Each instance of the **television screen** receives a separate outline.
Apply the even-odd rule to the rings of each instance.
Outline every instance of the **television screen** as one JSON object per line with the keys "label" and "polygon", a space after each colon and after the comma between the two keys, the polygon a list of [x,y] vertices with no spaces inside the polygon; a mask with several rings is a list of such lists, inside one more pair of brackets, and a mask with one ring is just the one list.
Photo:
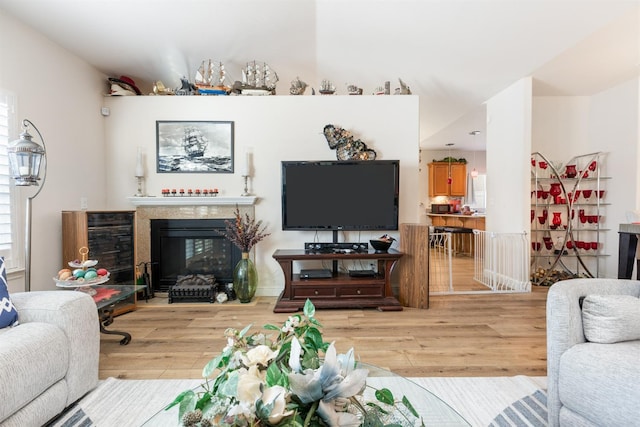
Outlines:
{"label": "television screen", "polygon": [[282,230],[398,230],[399,192],[399,160],[378,160],[375,161],[282,161]]}

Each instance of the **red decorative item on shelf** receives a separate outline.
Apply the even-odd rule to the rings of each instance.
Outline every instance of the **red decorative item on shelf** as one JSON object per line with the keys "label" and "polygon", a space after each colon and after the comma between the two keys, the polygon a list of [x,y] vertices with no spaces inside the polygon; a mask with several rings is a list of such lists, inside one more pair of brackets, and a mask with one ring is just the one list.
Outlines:
{"label": "red decorative item on shelf", "polygon": [[562,212],[553,212],[553,215],[552,224],[556,227],[560,226],[562,224],[561,213]]}
{"label": "red decorative item on shelf", "polygon": [[584,189],[583,191],[582,189],[582,194],[585,199],[589,199],[590,198],[592,194],[592,190],[590,189]]}
{"label": "red decorative item on shelf", "polygon": [[551,186],[549,192],[553,197],[560,195],[562,191],[561,186],[559,182],[553,182],[555,183],[551,183]]}
{"label": "red decorative item on shelf", "polygon": [[574,178],[577,176],[577,172],[576,165],[567,165],[566,168],[566,174],[567,178]]}
{"label": "red decorative item on shelf", "polygon": [[589,166],[588,169],[592,171],[595,171],[597,166],[597,162],[596,161],[592,161]]}
{"label": "red decorative item on shelf", "polygon": [[541,242],[532,242],[532,249],[534,249],[536,251],[540,251],[541,247]]}
{"label": "red decorative item on shelf", "polygon": [[548,164],[546,163],[548,162],[543,161],[539,161],[538,164],[541,169],[547,169]]}

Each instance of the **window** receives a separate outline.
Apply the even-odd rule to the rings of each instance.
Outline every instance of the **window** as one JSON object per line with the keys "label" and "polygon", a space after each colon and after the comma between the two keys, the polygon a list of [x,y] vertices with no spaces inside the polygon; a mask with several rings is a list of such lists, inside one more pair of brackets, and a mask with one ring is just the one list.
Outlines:
{"label": "window", "polygon": [[11,93],[0,89],[0,256],[4,256],[8,268],[17,268],[20,259],[13,255],[18,253],[18,248],[16,243],[15,226],[16,222],[15,220],[17,212],[11,208],[17,206],[12,202],[13,198],[13,187],[10,181],[9,164],[7,152],[7,147],[10,140],[15,139],[10,135],[16,135],[15,98]]}

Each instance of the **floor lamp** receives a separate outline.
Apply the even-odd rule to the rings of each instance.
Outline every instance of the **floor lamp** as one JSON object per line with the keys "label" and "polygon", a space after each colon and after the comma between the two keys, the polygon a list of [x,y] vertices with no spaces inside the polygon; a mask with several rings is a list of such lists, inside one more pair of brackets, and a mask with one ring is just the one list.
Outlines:
{"label": "floor lamp", "polygon": [[[44,185],[46,177],[46,146],[42,135],[34,124],[26,118],[22,121],[23,129],[19,139],[9,143],[7,149],[9,160],[10,174],[13,179],[16,186],[40,186],[34,195],[27,197],[26,206],[25,235],[25,291],[28,292],[32,289],[30,284],[31,276],[31,228],[32,216],[31,209],[32,201],[40,192]],[[42,143],[42,146],[32,140],[32,136],[28,132],[29,125],[35,129],[39,136]],[[44,166],[43,175],[40,179],[40,168],[44,159]],[[41,178],[42,184],[37,183]]]}

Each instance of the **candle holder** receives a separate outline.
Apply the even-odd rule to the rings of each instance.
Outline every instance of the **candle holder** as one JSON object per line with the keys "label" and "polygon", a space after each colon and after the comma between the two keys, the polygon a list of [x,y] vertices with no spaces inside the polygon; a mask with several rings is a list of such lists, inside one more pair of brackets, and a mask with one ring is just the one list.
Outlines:
{"label": "candle holder", "polygon": [[136,176],[137,182],[137,190],[135,195],[133,196],[138,197],[145,197],[145,195],[143,192],[143,186],[144,176]]}
{"label": "candle holder", "polygon": [[244,190],[241,196],[248,196],[252,195],[248,192],[248,181],[249,175],[242,175],[242,176],[244,180]]}

